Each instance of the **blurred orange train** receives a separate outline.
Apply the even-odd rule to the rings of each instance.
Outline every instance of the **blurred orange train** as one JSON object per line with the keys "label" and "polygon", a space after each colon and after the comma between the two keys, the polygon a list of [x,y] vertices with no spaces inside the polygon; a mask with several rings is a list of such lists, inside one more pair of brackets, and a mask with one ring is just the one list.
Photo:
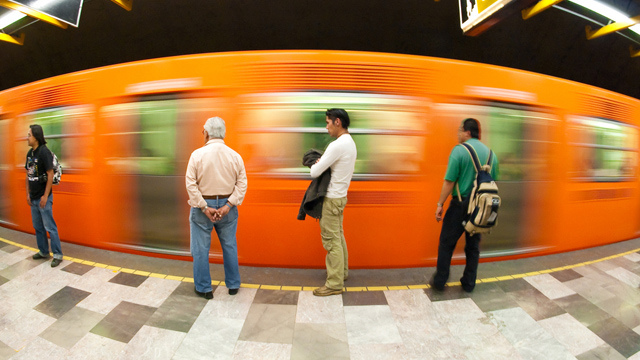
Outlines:
{"label": "blurred orange train", "polygon": [[[316,220],[296,221],[300,202],[311,178],[301,163],[303,152],[312,147],[323,149],[330,140],[324,127],[324,110],[334,107],[345,108],[353,118],[350,130],[358,147],[357,169],[350,187],[344,225],[352,268],[391,268],[435,265],[440,227],[434,216],[449,153],[457,141],[456,132],[462,119],[475,116],[482,123],[482,139],[500,158],[500,190],[503,201],[498,228],[481,242],[482,262],[568,251],[635,238],[640,232],[640,185],[638,175],[640,100],[582,84],[523,71],[445,59],[390,54],[328,51],[256,51],[174,57],[122,64],[55,77],[0,92],[0,225],[28,232],[34,232],[25,198],[25,163],[28,124],[41,123],[50,146],[65,167],[61,185],[54,186],[55,215],[63,241],[112,250],[187,260],[189,255],[188,207],[184,175],[190,152],[203,145],[200,131],[207,117],[220,116],[227,121],[227,143],[244,157],[250,185],[240,210],[238,248],[241,265],[289,267],[323,267],[325,259]],[[220,263],[222,254],[214,235],[211,258]],[[460,248],[453,261],[463,261]]]}

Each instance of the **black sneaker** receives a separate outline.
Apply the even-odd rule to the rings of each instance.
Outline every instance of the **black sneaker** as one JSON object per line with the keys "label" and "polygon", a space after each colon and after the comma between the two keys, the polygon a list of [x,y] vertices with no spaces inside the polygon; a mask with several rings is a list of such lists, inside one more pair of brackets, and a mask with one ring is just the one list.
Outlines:
{"label": "black sneaker", "polygon": [[60,259],[54,258],[51,263],[51,267],[53,268],[59,266],[62,261],[62,259]]}
{"label": "black sneaker", "polygon": [[43,255],[39,252],[38,252],[32,256],[32,259],[36,260],[43,259],[47,259],[51,256],[47,255]]}
{"label": "black sneaker", "polygon": [[204,298],[208,300],[211,299],[213,299],[213,292],[211,291],[205,293],[201,292],[198,291],[194,289],[195,293],[199,296]]}
{"label": "black sneaker", "polygon": [[228,291],[229,295],[236,295],[238,293],[238,289],[229,289]]}

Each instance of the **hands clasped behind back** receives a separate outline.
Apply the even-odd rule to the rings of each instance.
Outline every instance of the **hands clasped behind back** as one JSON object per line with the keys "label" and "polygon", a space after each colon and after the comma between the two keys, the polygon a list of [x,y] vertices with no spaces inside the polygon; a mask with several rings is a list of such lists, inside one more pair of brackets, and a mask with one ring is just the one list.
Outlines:
{"label": "hands clasped behind back", "polygon": [[219,221],[220,220],[225,216],[227,215],[229,211],[229,207],[227,206],[222,206],[221,208],[217,209],[216,209],[209,207],[205,210],[205,214],[209,219],[210,221],[215,222]]}

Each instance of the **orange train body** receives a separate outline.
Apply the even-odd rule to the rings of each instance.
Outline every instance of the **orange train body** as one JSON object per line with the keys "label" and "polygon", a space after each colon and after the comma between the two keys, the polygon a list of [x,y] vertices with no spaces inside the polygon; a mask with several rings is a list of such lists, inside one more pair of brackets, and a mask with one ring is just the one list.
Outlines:
{"label": "orange train body", "polygon": [[[638,172],[640,101],[598,88],[538,74],[468,62],[405,55],[330,51],[264,51],[196,55],[149,60],[105,67],[51,78],[0,92],[0,225],[33,233],[26,197],[24,165],[28,124],[42,124],[47,140],[64,167],[62,183],[54,188],[55,215],[62,241],[119,251],[189,260],[188,206],[184,175],[190,153],[202,145],[201,127],[210,116],[220,116],[227,121],[227,143],[244,157],[250,187],[240,210],[238,237],[239,260],[242,265],[289,267],[324,267],[324,255],[317,220],[296,221],[300,203],[310,179],[300,160],[309,147],[323,148],[330,140],[324,128],[324,110],[334,107],[345,108],[353,118],[350,130],[359,149],[356,170],[349,192],[344,224],[351,268],[391,268],[435,265],[440,227],[434,215],[448,159],[461,120],[475,116],[482,124],[482,140],[494,150],[500,161],[500,190],[503,203],[497,228],[481,241],[482,262],[563,252],[636,238],[640,231],[640,198]],[[211,261],[221,262],[221,250],[213,235]],[[462,240],[453,263],[463,262]]]}

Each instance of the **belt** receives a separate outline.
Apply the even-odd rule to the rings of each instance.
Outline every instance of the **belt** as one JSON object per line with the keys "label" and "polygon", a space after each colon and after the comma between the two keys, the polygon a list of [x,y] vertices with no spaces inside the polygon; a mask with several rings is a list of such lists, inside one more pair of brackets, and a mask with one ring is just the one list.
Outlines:
{"label": "belt", "polygon": [[232,195],[231,194],[227,194],[225,195],[203,195],[203,198],[206,199],[218,200],[219,199],[228,198]]}

